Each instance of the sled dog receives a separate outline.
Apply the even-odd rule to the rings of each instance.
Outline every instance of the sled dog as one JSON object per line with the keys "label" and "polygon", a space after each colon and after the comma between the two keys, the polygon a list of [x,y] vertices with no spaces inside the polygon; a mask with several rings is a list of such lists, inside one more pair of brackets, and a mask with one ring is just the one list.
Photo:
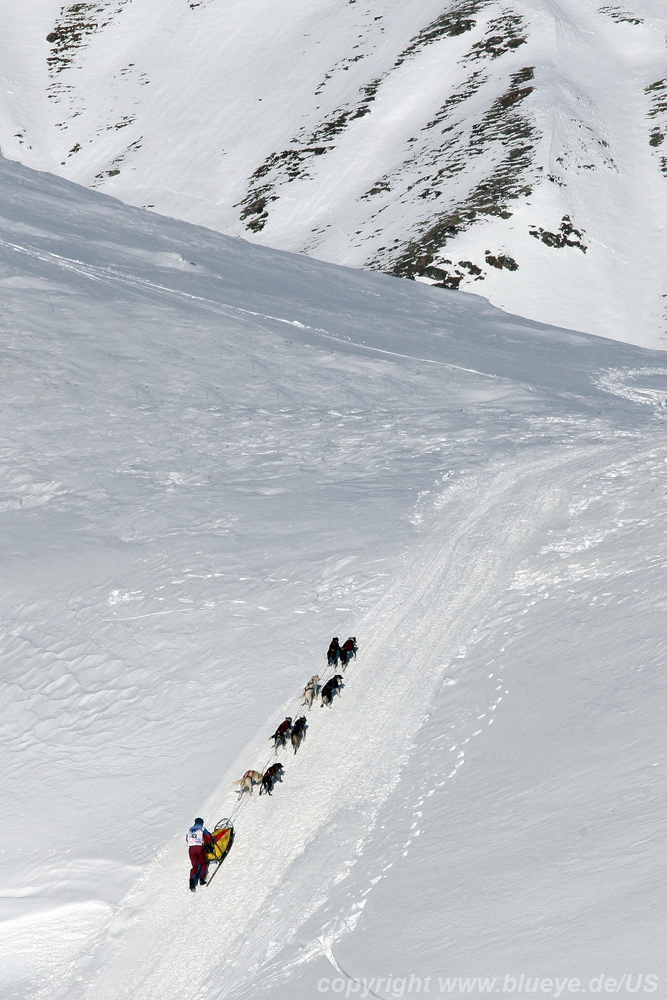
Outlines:
{"label": "sled dog", "polygon": [[264,793],[271,795],[275,782],[282,781],[282,775],[284,770],[281,764],[277,763],[270,766],[262,777],[261,781],[260,796]]}
{"label": "sled dog", "polygon": [[240,780],[233,782],[233,785],[238,786],[238,794],[239,800],[243,795],[246,790],[252,795],[254,784],[260,784],[262,780],[262,776],[261,772],[254,770],[248,770]]}
{"label": "sled dog", "polygon": [[304,701],[309,711],[312,706],[314,700],[317,696],[319,691],[319,675],[313,675],[304,688],[303,695]]}
{"label": "sled dog", "polygon": [[354,637],[349,637],[340,649],[339,656],[340,662],[342,669],[345,669],[351,658],[356,658],[357,647],[356,638]]}
{"label": "sled dog", "polygon": [[327,706],[331,707],[335,693],[342,689],[342,674],[336,674],[322,687],[321,694],[321,707]]}
{"label": "sled dog", "polygon": [[307,722],[306,717],[303,716],[298,718],[292,727],[291,734],[291,743],[294,749],[295,755],[305,737],[307,726]]}
{"label": "sled dog", "polygon": [[291,717],[287,717],[280,725],[275,732],[269,739],[274,741],[274,748],[277,752],[279,746],[284,747],[290,734],[292,721]]}
{"label": "sled dog", "polygon": [[339,640],[338,637],[334,637],[331,642],[327,654],[328,666],[335,666],[337,662],[340,650]]}

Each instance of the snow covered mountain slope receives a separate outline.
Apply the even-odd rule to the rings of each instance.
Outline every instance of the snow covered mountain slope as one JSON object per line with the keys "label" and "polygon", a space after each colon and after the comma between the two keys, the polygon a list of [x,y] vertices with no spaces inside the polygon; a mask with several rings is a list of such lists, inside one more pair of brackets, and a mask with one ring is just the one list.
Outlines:
{"label": "snow covered mountain slope", "polygon": [[29,5],[5,5],[0,43],[0,143],[7,156],[182,219],[331,261],[479,292],[499,306],[532,318],[652,347],[664,347],[667,192],[664,137],[667,133],[666,7],[664,0],[635,0],[629,5],[588,0],[295,0],[291,3],[200,0],[91,0],[69,4],[39,0]]}
{"label": "snow covered mountain slope", "polygon": [[[2,377],[0,656],[3,708],[0,886],[0,998],[311,997],[373,978],[373,996],[399,996],[398,979],[455,976],[554,976],[587,984],[602,972],[623,987],[664,982],[664,611],[667,355],[517,319],[481,299],[274,251],[131,208],[62,180],[0,159],[0,370]],[[268,736],[285,714],[295,715],[305,679],[323,671],[330,637],[356,634],[360,652],[331,711],[314,707],[299,755],[282,754],[286,775],[270,799],[252,796],[235,815],[237,843],[209,889],[188,893],[184,831],[199,811],[212,823],[236,808],[231,781],[270,759]]]}

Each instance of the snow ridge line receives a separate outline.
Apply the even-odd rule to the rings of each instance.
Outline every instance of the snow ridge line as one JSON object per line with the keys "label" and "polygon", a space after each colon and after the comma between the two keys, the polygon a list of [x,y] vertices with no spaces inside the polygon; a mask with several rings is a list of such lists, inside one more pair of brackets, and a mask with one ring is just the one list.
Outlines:
{"label": "snow ridge line", "polygon": [[135,288],[162,293],[167,293],[194,303],[209,313],[229,312],[284,325],[333,342],[340,347],[352,347],[370,354],[397,358],[475,375],[495,381],[509,383],[514,381],[507,377],[436,359],[429,359],[380,348],[337,336],[323,328],[315,327],[302,322],[255,311],[198,295],[125,273],[115,268],[86,264],[80,261],[49,252],[33,250],[1,239],[0,244],[13,250],[36,258],[46,263],[52,263],[94,281],[113,281]]}

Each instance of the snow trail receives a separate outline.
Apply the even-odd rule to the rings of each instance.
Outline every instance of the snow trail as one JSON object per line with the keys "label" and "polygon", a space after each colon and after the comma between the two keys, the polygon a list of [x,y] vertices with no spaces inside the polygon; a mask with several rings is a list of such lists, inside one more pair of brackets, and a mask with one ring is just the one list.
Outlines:
{"label": "snow trail", "polygon": [[[572,453],[546,455],[530,463],[511,462],[484,477],[476,476],[452,498],[415,551],[406,556],[404,572],[359,628],[360,651],[344,675],[345,688],[331,710],[312,708],[308,736],[298,755],[282,753],[287,773],[271,798],[249,798],[236,819],[236,844],[210,890],[199,891],[194,899],[187,891],[187,859],[181,836],[163,852],[125,901],[91,962],[100,969],[82,995],[100,1000],[201,997],[213,991],[220,996],[231,996],[285,936],[315,911],[373,825],[375,813],[398,780],[411,743],[452,660],[490,604],[509,584],[518,565],[568,498],[568,484],[591,473],[592,464],[607,461],[607,449],[581,448]],[[209,822],[231,813],[235,799],[229,785],[234,777],[266,756],[267,733],[262,731],[230,770],[205,806]],[[211,924],[224,929],[210,948],[205,939]],[[275,896],[287,891],[290,907],[275,905]]]}

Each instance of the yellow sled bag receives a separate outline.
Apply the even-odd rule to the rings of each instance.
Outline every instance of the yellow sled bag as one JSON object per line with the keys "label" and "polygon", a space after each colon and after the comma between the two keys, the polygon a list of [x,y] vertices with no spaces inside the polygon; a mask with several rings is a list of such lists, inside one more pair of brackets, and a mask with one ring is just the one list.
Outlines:
{"label": "yellow sled bag", "polygon": [[212,834],[212,843],[206,847],[206,860],[209,862],[220,862],[224,859],[231,848],[234,836],[234,832],[233,825],[229,819],[223,819],[217,823]]}

